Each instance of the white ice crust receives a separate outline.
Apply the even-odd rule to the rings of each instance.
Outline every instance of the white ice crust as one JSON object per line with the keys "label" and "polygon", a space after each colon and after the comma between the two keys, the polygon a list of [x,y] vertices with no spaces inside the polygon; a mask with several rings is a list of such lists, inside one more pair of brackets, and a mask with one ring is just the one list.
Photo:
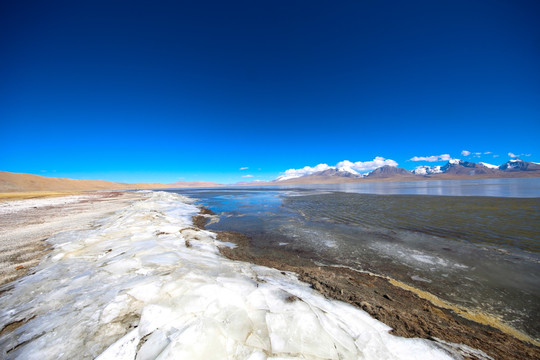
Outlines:
{"label": "white ice crust", "polygon": [[71,196],[66,196],[46,198],[26,199],[22,200],[4,201],[0,201],[0,215],[7,214],[12,214],[17,212],[26,210],[34,208],[40,208],[50,206],[59,206],[81,201],[92,198],[90,195],[69,195]]}
{"label": "white ice crust", "polygon": [[248,263],[229,260],[219,254],[218,247],[222,246],[214,233],[193,228],[191,217],[199,211],[188,198],[165,192],[154,192],[145,194],[145,199],[102,221],[97,229],[62,233],[50,239],[54,249],[32,274],[17,281],[0,298],[0,328],[17,321],[26,321],[23,325],[0,337],[0,359],[97,359],[101,360],[196,359],[447,359],[461,357],[428,340],[400,338],[389,334],[389,327],[371,317],[363,311],[348,304],[327,299],[297,279],[296,275]]}

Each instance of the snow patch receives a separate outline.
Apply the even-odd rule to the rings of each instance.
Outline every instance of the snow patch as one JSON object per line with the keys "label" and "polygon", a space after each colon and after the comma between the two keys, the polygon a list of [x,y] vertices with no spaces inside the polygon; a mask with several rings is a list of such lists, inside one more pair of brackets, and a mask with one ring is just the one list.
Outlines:
{"label": "snow patch", "polygon": [[488,163],[482,162],[478,163],[488,168],[493,169],[499,169],[499,166],[490,164]]}

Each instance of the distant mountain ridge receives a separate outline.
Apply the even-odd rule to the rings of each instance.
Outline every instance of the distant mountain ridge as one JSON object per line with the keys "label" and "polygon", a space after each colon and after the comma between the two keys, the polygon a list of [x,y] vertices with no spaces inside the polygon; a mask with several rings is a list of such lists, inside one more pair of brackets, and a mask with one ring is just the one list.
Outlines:
{"label": "distant mountain ridge", "polygon": [[481,162],[479,163],[470,162],[457,159],[452,159],[445,165],[440,168],[440,172],[445,174],[468,175],[481,175],[488,174],[497,175],[510,172],[531,171],[540,171],[540,164],[532,162],[528,162],[518,158],[509,160],[505,163],[498,166]]}
{"label": "distant mountain ridge", "polygon": [[411,171],[395,166],[387,165],[377,168],[367,173],[361,174],[354,171],[348,171],[334,168],[316,172],[306,175],[294,177],[286,176],[281,176],[269,183],[290,184],[313,183],[354,182],[365,180],[418,179],[426,179],[433,178],[435,179],[477,177],[492,177],[496,178],[503,177],[519,177],[540,176],[540,164],[526,161],[516,158],[498,166],[485,163],[478,163],[455,159],[451,159],[443,166],[420,166]]}
{"label": "distant mountain ridge", "polygon": [[406,178],[415,177],[416,175],[410,171],[394,166],[386,165],[376,169],[367,174],[365,178],[371,179],[371,178],[375,179],[376,178],[380,179],[391,178]]}

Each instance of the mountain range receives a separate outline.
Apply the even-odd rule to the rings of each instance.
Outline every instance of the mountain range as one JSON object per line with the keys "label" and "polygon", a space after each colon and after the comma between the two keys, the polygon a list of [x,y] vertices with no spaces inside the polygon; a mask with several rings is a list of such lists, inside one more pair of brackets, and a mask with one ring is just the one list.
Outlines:
{"label": "mountain range", "polygon": [[[238,183],[234,185],[250,186],[257,185],[307,184],[342,183],[351,182],[374,181],[422,180],[437,179],[496,178],[521,177],[540,177],[540,164],[516,158],[498,166],[485,163],[477,163],[453,159],[443,166],[420,166],[411,171],[393,165],[385,165],[375,169],[368,173],[360,173],[347,166],[338,168],[326,166],[323,170],[300,176],[283,175],[272,181],[258,181]],[[209,187],[226,186],[217,183],[197,181],[185,182],[177,182],[169,184],[151,183],[141,183],[133,184],[113,182],[98,180],[81,180],[54,178],[30,174],[15,173],[0,171],[0,193],[6,193],[34,191],[79,191],[125,189],[152,189],[198,187]]]}
{"label": "mountain range", "polygon": [[386,165],[378,168],[368,173],[359,174],[355,171],[351,172],[344,169],[329,169],[307,175],[292,178],[289,176],[280,176],[270,183],[277,184],[327,183],[344,182],[348,182],[387,180],[402,180],[441,179],[477,178],[533,177],[540,176],[540,164],[526,161],[516,158],[498,166],[481,162],[477,163],[455,159],[451,159],[445,166],[420,166],[411,171],[395,166]]}

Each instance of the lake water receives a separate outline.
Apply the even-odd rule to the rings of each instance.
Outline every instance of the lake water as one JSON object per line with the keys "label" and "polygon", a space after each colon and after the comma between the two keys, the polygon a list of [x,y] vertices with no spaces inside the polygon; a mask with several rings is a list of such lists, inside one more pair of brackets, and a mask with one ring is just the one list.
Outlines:
{"label": "lake water", "polygon": [[429,292],[447,301],[499,317],[505,322],[537,339],[540,333],[540,179],[490,179],[481,180],[421,181],[266,187],[240,187],[205,189],[183,189],[174,191],[198,199],[199,204],[207,206],[219,215],[219,222],[209,225],[209,229],[237,231],[252,237],[254,250],[261,253],[276,248],[307,256],[324,265],[340,265],[388,276]]}

